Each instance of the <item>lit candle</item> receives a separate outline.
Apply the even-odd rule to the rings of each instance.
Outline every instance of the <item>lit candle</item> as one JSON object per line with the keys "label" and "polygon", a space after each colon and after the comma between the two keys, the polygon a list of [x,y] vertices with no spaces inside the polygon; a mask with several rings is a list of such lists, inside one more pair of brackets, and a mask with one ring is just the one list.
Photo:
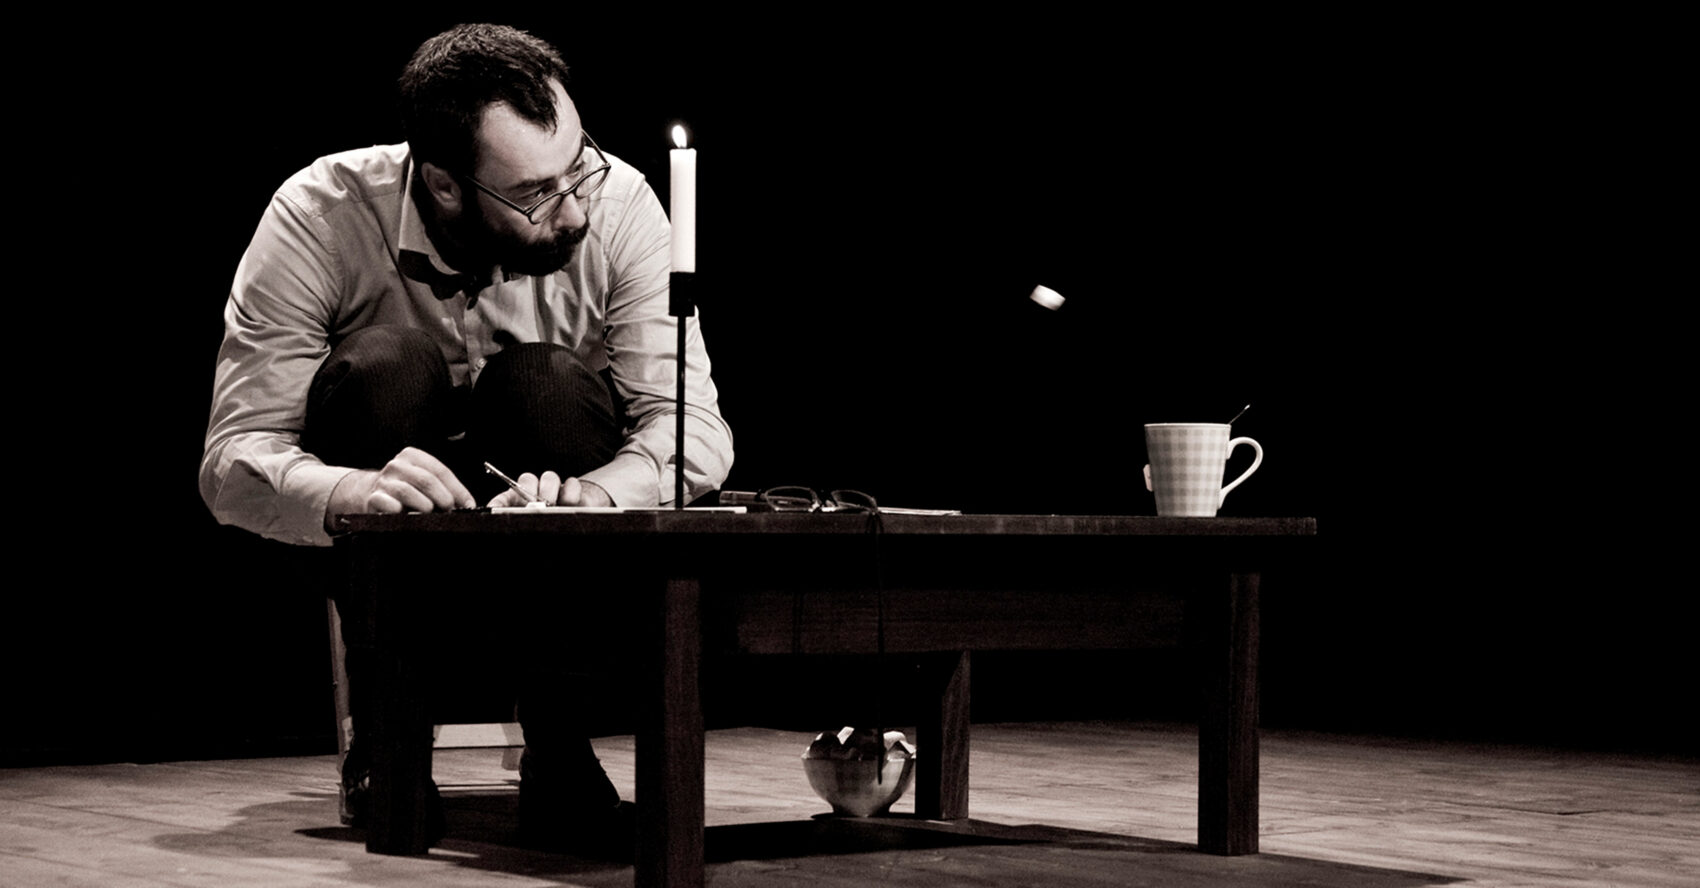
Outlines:
{"label": "lit candle", "polygon": [[687,138],[683,125],[674,125],[672,132],[673,139],[677,147],[670,151],[671,268],[676,272],[694,272],[696,263],[696,149],[686,147]]}

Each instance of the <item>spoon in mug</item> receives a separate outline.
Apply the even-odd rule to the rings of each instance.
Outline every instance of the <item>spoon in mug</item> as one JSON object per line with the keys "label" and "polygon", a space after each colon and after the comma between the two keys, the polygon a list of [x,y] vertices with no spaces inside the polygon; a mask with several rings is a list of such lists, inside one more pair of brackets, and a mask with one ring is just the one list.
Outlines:
{"label": "spoon in mug", "polygon": [[1247,403],[1229,422],[1229,425],[1238,420],[1249,408],[1251,404]]}

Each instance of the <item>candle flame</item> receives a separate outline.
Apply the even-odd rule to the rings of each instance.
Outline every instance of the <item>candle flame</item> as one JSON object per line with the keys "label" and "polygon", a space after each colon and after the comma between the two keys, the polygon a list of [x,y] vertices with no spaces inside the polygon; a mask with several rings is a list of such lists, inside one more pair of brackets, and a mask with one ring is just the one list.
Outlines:
{"label": "candle flame", "polygon": [[676,124],[672,129],[672,137],[677,147],[682,149],[687,147],[687,136],[685,128],[681,125]]}

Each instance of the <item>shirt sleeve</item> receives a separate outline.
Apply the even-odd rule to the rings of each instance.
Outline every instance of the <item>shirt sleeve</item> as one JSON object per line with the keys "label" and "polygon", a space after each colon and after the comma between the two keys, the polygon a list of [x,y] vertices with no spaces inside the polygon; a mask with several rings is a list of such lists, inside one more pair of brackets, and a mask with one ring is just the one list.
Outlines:
{"label": "shirt sleeve", "polygon": [[[659,201],[647,182],[639,177],[609,240],[609,288],[604,339],[615,385],[624,402],[630,427],[625,442],[610,464],[582,476],[606,490],[617,505],[631,507],[672,504],[675,492],[677,319],[669,314],[670,226]],[[687,502],[719,487],[725,481],[733,459],[732,433],[721,415],[698,315],[686,319],[685,480]]]}
{"label": "shirt sleeve", "polygon": [[202,497],[220,523],[234,524],[266,537],[294,544],[330,545],[323,520],[332,489],[351,469],[327,466],[300,447],[308,387],[327,353],[341,277],[337,253],[325,219],[291,200],[286,189],[273,198],[237,271],[224,315],[225,333],[216,364],[214,394],[199,479]]}

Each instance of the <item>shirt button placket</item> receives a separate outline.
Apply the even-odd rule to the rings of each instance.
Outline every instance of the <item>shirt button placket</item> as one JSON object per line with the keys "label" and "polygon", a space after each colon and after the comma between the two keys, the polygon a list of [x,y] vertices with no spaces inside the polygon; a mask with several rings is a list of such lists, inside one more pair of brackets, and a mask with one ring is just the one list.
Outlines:
{"label": "shirt button placket", "polygon": [[466,303],[467,307],[462,310],[461,334],[466,352],[470,375],[469,382],[475,383],[478,376],[489,359],[484,346],[487,339],[480,316],[473,307],[476,303],[475,299],[467,298]]}

